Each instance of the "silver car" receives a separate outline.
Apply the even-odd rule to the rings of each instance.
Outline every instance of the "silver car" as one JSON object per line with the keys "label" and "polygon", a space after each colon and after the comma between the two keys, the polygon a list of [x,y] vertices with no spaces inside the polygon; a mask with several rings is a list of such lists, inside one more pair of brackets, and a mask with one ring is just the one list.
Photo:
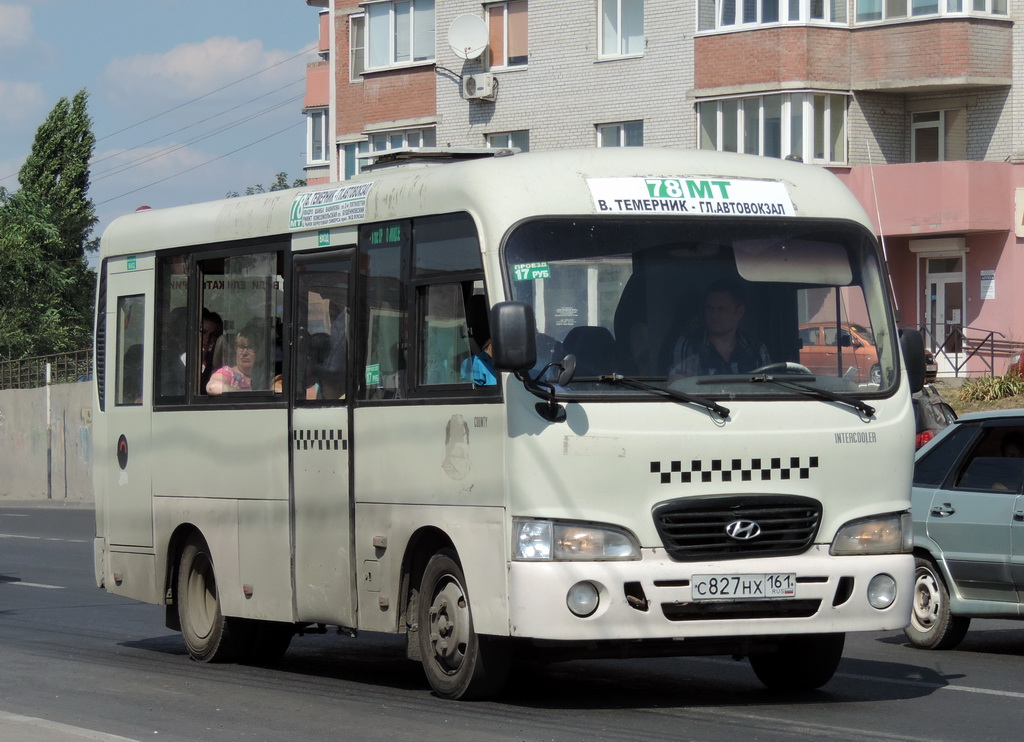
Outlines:
{"label": "silver car", "polygon": [[906,635],[915,646],[932,649],[954,648],[965,636],[972,617],[1024,618],[1024,494],[1024,409],[967,414],[948,426],[917,454],[912,499],[916,577],[913,611]]}

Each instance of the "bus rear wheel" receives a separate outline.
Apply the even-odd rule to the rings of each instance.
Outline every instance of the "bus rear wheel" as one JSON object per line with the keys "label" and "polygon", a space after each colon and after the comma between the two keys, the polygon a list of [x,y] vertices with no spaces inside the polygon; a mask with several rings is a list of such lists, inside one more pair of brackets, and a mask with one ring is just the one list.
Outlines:
{"label": "bus rear wheel", "polygon": [[801,691],[817,689],[826,684],[833,676],[840,662],[845,642],[845,633],[832,634],[818,634],[786,636],[781,639],[777,651],[768,653],[751,655],[749,659],[752,667],[759,680],[767,687],[774,690]]}
{"label": "bus rear wheel", "polygon": [[236,659],[243,644],[244,628],[238,619],[226,618],[221,612],[213,562],[206,542],[197,535],[189,539],[181,555],[179,566],[176,599],[182,634],[190,657],[194,660],[202,662],[228,662]]}
{"label": "bus rear wheel", "polygon": [[424,572],[417,602],[418,636],[421,659],[429,683],[438,696],[450,699],[477,700],[495,695],[504,687],[510,668],[510,650],[508,641],[494,637],[480,637],[475,631],[463,572],[452,550],[442,550],[431,557]]}

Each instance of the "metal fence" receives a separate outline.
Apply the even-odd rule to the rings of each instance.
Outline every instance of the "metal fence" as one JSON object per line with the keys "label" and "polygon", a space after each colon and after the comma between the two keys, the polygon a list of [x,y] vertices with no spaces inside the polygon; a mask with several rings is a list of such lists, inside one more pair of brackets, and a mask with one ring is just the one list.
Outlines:
{"label": "metal fence", "polygon": [[8,361],[0,361],[0,390],[11,389],[31,389],[45,386],[47,382],[46,371],[48,364],[50,368],[50,383],[67,383],[92,380],[92,349]]}

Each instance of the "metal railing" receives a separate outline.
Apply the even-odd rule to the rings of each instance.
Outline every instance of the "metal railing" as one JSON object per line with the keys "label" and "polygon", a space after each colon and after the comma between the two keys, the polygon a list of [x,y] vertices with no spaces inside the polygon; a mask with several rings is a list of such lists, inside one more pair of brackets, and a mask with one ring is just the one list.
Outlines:
{"label": "metal railing", "polygon": [[0,390],[13,389],[29,389],[43,387],[47,382],[46,374],[47,364],[50,368],[50,384],[92,380],[92,349],[78,351],[7,361],[0,361]]}
{"label": "metal railing", "polygon": [[978,358],[989,376],[1001,376],[1002,372],[996,373],[996,359],[1006,359],[1024,349],[1024,343],[1007,339],[1003,333],[997,331],[978,328],[954,326],[941,341],[934,337],[927,327],[922,325],[920,329],[925,340],[926,347],[934,348],[934,355],[944,358],[957,377],[965,370],[969,361],[973,358]]}

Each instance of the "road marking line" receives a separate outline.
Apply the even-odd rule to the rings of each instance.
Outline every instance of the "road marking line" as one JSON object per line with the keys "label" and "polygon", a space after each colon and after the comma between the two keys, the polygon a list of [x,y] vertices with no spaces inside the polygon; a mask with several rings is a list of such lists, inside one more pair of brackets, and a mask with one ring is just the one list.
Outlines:
{"label": "road marking line", "polygon": [[35,717],[24,716],[0,711],[0,724],[9,730],[14,731],[11,726],[15,724],[20,724],[54,732],[59,732],[77,739],[92,740],[99,742],[136,742],[129,738],[47,720]]}
{"label": "road marking line", "polygon": [[889,678],[843,673],[837,673],[836,676],[873,682],[883,682],[893,684],[906,685],[918,687],[957,691],[1024,699],[1024,693],[972,687],[913,680]]}
{"label": "road marking line", "polygon": [[6,534],[0,533],[0,538],[36,540],[40,540],[71,543],[90,543],[90,540],[86,539],[64,539],[51,537],[47,537],[13,534]]}
{"label": "road marking line", "polygon": [[65,589],[65,586],[59,586],[39,583],[35,583],[19,581],[13,581],[5,583],[6,584],[14,586],[22,586],[46,589]]}

